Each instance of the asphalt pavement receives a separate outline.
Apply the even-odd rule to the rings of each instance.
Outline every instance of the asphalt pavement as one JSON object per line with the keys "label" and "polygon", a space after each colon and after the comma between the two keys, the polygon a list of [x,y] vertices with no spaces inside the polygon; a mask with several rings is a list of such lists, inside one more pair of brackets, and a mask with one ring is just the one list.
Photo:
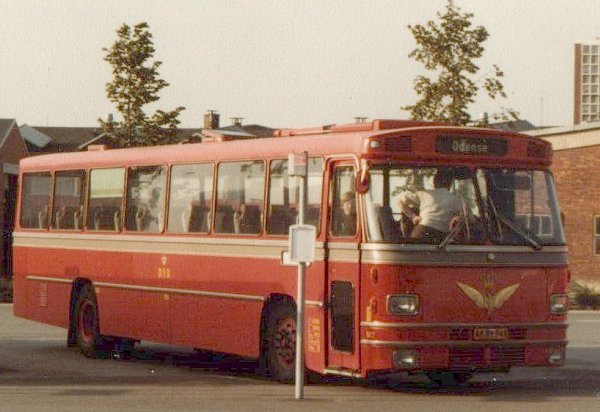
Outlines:
{"label": "asphalt pavement", "polygon": [[160,411],[391,411],[398,410],[451,411],[480,410],[491,408],[500,411],[592,411],[600,409],[600,312],[584,311],[569,314],[569,346],[566,366],[561,368],[517,368],[507,374],[479,375],[465,387],[439,388],[422,377],[409,377],[402,374],[383,377],[374,382],[351,379],[312,377],[305,389],[305,400],[294,400],[294,387],[273,382],[257,374],[255,361],[212,354],[199,355],[189,349],[143,342],[137,347],[133,357],[127,361],[85,358],[75,348],[66,348],[66,330],[17,318],[12,315],[12,305],[0,305],[0,411]]}

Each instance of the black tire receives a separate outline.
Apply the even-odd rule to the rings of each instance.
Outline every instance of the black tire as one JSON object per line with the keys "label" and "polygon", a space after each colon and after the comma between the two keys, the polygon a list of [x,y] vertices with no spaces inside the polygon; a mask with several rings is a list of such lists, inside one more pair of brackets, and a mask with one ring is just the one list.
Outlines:
{"label": "black tire", "polygon": [[471,378],[472,378],[473,374],[469,372],[455,372],[446,371],[442,372],[432,372],[427,374],[429,380],[441,387],[453,387],[466,385]]}
{"label": "black tire", "polygon": [[94,291],[91,284],[84,284],[77,295],[75,306],[75,336],[77,344],[84,356],[92,358],[102,358],[107,357],[110,353],[110,346],[106,341],[99,333],[99,328],[98,307]]}
{"label": "black tire", "polygon": [[273,379],[280,382],[287,383],[293,382],[295,378],[296,346],[296,311],[292,306],[283,304],[272,307],[269,311],[267,319],[264,340],[264,364],[267,374]]}

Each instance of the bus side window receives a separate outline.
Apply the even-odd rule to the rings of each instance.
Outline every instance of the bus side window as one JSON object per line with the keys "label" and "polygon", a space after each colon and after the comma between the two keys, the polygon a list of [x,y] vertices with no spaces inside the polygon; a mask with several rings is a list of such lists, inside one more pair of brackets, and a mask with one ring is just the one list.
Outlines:
{"label": "bus side window", "polygon": [[265,166],[264,161],[245,161],[243,162],[224,162],[219,164],[217,182],[217,205],[215,215],[215,233],[259,234],[262,229],[262,221],[264,202]]}
{"label": "bus side window", "polygon": [[297,188],[295,184],[295,179],[290,179],[288,172],[288,160],[273,160],[270,164],[269,175],[269,203],[267,223],[267,233],[277,235],[287,235],[289,230],[289,226],[296,222],[298,210],[297,194]]}
{"label": "bus side window", "polygon": [[22,228],[43,229],[47,229],[50,213],[51,185],[52,182],[50,173],[32,173],[23,175],[22,188],[21,215],[20,223]]}
{"label": "bus side window", "polygon": [[[287,160],[273,160],[270,166],[269,203],[267,225],[267,233],[278,235],[288,235],[290,225],[297,223],[299,208],[299,190],[296,179],[289,179]],[[307,205],[305,212],[305,224],[312,225],[319,229],[321,205],[323,174],[323,158],[308,158]]]}
{"label": "bus side window", "polygon": [[83,224],[82,220],[85,194],[86,176],[85,171],[81,170],[75,171],[60,171],[55,173],[54,200],[51,228],[61,230],[78,230],[82,229]]}
{"label": "bus side window", "polygon": [[168,231],[172,233],[207,233],[211,225],[213,190],[213,179],[214,167],[212,163],[198,164],[174,165],[171,169],[171,181],[170,185]]}
{"label": "bus side window", "polygon": [[357,208],[355,186],[355,171],[353,166],[342,166],[335,169],[332,188],[333,192],[331,211],[331,226],[330,230],[332,235],[339,236],[351,237],[356,234],[357,224]]}
{"label": "bus side window", "polygon": [[166,180],[166,167],[162,166],[145,166],[141,167],[132,167],[128,169],[127,188],[127,197],[125,226],[126,230],[131,231],[159,233],[163,231],[165,202]]}
{"label": "bus side window", "polygon": [[95,169],[90,172],[90,182],[89,197],[87,213],[86,228],[90,230],[116,231],[120,230],[120,226],[124,188],[125,168],[111,168],[109,169]]}

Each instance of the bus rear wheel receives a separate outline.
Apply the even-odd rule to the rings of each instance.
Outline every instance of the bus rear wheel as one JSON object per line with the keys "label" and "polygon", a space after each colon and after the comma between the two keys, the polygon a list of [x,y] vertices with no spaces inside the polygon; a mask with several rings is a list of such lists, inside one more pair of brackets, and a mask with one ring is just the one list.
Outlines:
{"label": "bus rear wheel", "polygon": [[295,375],[296,345],[296,311],[291,305],[276,305],[270,312],[268,316],[265,338],[265,355],[266,371],[272,379],[285,383],[289,383],[293,382]]}
{"label": "bus rear wheel", "polygon": [[99,358],[107,356],[110,348],[105,340],[99,333],[98,308],[94,290],[90,284],[86,284],[81,289],[77,297],[75,305],[75,335],[77,344],[84,356],[92,358]]}

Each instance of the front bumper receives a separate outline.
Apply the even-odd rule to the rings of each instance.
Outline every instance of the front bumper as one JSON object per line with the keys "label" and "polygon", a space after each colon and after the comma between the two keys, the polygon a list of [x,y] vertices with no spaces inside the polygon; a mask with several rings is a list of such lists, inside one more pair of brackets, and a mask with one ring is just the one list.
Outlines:
{"label": "front bumper", "polygon": [[[391,370],[414,371],[445,370],[460,370],[481,371],[506,370],[514,366],[564,366],[566,349],[566,322],[519,324],[493,324],[447,325],[363,322],[361,334],[361,362],[363,371],[386,371]],[[477,331],[485,328],[502,329],[507,333],[497,340],[477,340]]]}

